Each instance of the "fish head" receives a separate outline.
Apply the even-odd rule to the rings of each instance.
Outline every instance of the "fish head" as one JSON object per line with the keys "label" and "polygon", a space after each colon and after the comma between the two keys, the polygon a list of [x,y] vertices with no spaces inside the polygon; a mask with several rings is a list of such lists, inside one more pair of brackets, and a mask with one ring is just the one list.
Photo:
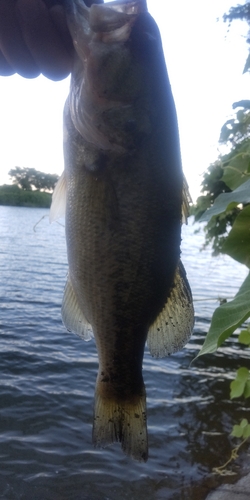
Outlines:
{"label": "fish head", "polygon": [[145,92],[144,75],[142,69],[142,64],[146,67],[151,56],[161,49],[161,38],[157,25],[147,11],[147,5],[145,0],[114,1],[103,4],[92,4],[89,9],[82,0],[70,0],[67,18],[76,53],[75,63],[72,73],[70,101],[71,118],[78,132],[89,142],[105,150],[114,150],[121,153],[129,146],[134,144],[134,137],[151,131],[148,117],[135,111],[135,104],[138,99],[142,99]]}
{"label": "fish head", "polygon": [[147,12],[146,0],[121,1],[109,2],[105,4],[93,3],[91,7],[87,7],[83,0],[66,0],[66,9],[68,26],[71,34],[75,50],[82,63],[86,65],[88,57],[91,51],[90,45],[93,41],[106,43],[121,42],[128,40],[133,24],[137,16],[141,12]]}

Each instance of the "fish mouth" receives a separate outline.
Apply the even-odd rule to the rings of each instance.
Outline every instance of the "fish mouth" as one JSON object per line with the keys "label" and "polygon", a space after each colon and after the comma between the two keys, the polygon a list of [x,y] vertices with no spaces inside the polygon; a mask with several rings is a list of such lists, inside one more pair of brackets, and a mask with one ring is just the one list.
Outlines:
{"label": "fish mouth", "polygon": [[[90,9],[89,16],[89,22],[91,30],[94,32],[103,34],[102,41],[119,41],[126,41],[129,35],[130,30],[124,28],[128,25],[132,27],[137,15],[143,12],[147,12],[147,7],[146,0],[136,0],[132,1],[121,1],[109,2],[101,5],[93,4]],[[112,37],[107,37],[107,33],[113,33]]]}
{"label": "fish mouth", "polygon": [[[130,35],[134,23],[138,15],[148,11],[146,0],[130,0],[112,1],[100,4],[92,4],[91,7],[87,7],[83,0],[66,0],[68,24],[76,51],[81,57],[79,46],[83,44],[88,44],[93,40],[100,41],[105,43],[120,42],[126,42]],[[81,40],[81,44],[79,42],[79,37]]]}

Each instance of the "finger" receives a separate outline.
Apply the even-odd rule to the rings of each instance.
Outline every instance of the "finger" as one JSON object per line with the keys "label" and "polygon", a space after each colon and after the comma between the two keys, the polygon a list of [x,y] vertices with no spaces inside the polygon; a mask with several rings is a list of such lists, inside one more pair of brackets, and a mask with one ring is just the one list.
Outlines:
{"label": "finger", "polygon": [[15,71],[8,63],[3,55],[1,51],[0,52],[0,75],[3,76],[10,76],[14,74],[15,72]]}
{"label": "finger", "polygon": [[87,7],[89,7],[93,4],[99,4],[104,3],[104,0],[84,0],[84,4],[85,3]]}
{"label": "finger", "polygon": [[56,5],[49,9],[49,13],[54,24],[57,30],[66,49],[70,55],[73,61],[74,53],[74,48],[71,35],[70,34],[68,27],[64,8],[60,5]]}
{"label": "finger", "polygon": [[47,77],[53,80],[59,80],[65,78],[71,70],[71,57],[61,39],[60,35],[57,31],[47,8],[42,0],[17,0],[16,5],[18,19],[24,40],[41,72]]}
{"label": "finger", "polygon": [[13,73],[17,72],[22,76],[29,78],[33,78],[39,75],[40,72],[33,58],[26,47],[18,22],[15,16],[15,1],[11,0],[0,0],[0,49],[6,61],[13,69]]}

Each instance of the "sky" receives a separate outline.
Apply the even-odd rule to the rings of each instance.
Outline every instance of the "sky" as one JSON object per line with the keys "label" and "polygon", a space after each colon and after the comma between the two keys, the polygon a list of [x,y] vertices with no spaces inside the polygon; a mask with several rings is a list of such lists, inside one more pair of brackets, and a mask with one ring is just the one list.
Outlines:
{"label": "sky", "polygon": [[[242,74],[248,51],[245,39],[248,29],[247,24],[239,21],[233,23],[229,30],[227,24],[222,22],[222,16],[233,5],[239,4],[239,0],[178,0],[148,0],[148,9],[155,19],[160,29],[166,62],[176,106],[178,118],[183,169],[189,185],[192,198],[194,202],[200,192],[200,186],[203,172],[218,157],[218,141],[221,127],[232,113],[232,103],[242,99],[250,99],[250,74]],[[7,172],[16,166],[32,168],[46,172],[61,174],[63,170],[62,133],[62,118],[63,108],[69,89],[69,78],[59,82],[53,82],[41,76],[31,81],[15,75],[10,77],[0,77],[0,184],[11,182]]]}

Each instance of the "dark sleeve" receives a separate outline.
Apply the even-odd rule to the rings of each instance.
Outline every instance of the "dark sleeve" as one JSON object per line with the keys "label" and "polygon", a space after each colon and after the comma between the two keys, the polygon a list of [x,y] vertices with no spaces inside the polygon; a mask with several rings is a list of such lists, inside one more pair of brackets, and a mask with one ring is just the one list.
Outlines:
{"label": "dark sleeve", "polygon": [[67,26],[65,14],[61,0],[0,0],[0,75],[7,76],[16,73],[27,78],[33,78],[37,76],[41,73],[53,80],[59,80],[64,78],[70,73],[71,69],[73,54],[73,48],[72,41]]}

